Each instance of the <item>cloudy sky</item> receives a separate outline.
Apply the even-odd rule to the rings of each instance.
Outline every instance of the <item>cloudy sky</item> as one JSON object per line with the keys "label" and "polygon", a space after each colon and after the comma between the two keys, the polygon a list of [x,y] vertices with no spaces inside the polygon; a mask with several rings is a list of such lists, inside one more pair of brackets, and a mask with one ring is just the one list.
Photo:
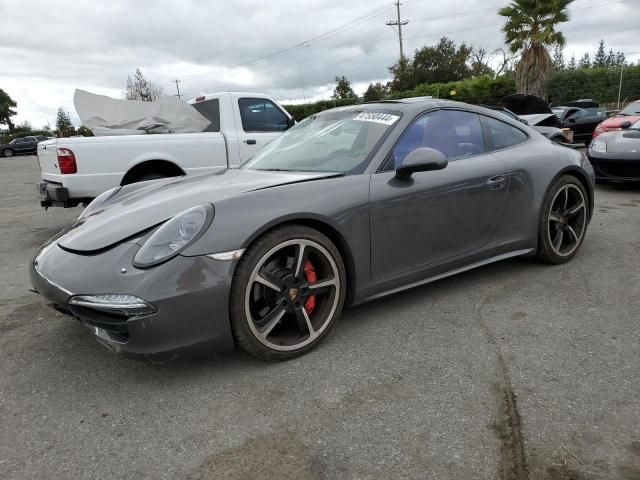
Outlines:
{"label": "cloudy sky", "polygon": [[[72,100],[75,87],[120,98],[128,75],[139,67],[148,79],[160,85],[166,94],[175,94],[176,87],[172,80],[178,77],[181,90],[188,99],[204,92],[227,90],[266,91],[282,101],[329,98],[335,75],[346,75],[352,82],[357,93],[362,93],[369,82],[388,80],[387,67],[399,58],[397,33],[384,22],[395,18],[395,7],[390,0],[274,0],[267,2],[256,0],[107,0],[23,0],[16,2],[0,0],[0,85],[18,104],[17,123],[27,119],[37,128],[49,123],[54,126],[57,108],[61,106],[76,119]],[[453,2],[449,0],[404,0],[401,8],[403,19],[410,20],[405,29],[405,52],[411,52],[422,45],[434,43],[442,35],[491,50],[502,47],[501,20],[494,12],[507,1],[496,0]],[[580,57],[585,51],[594,52],[600,39],[604,39],[608,48],[630,53],[627,57],[635,61],[640,59],[640,42],[638,38],[640,0],[576,0],[571,8],[571,21],[562,27],[568,42],[564,55]]]}

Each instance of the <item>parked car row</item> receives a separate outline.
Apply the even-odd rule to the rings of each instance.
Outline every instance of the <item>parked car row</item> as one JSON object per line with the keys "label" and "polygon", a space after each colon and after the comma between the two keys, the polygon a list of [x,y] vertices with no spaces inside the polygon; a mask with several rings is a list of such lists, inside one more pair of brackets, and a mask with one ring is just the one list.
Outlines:
{"label": "parked car row", "polygon": [[[428,99],[407,99],[343,107],[315,114],[289,129],[289,118],[274,101],[266,112],[264,99],[250,98],[243,113],[241,98],[228,94],[209,106],[221,116],[215,131],[219,151],[207,146],[212,159],[227,167],[241,162],[241,145],[276,127],[287,130],[236,168],[222,168],[205,175],[123,184],[120,178],[85,209],[77,221],[42,246],[30,266],[33,287],[61,310],[85,323],[97,340],[118,353],[162,360],[238,347],[263,360],[284,360],[304,354],[321,343],[335,324],[344,306],[358,304],[493,262],[517,256],[534,256],[544,263],[559,264],[571,260],[582,246],[593,211],[594,171],[583,153],[547,140],[528,125],[503,113],[457,102]],[[51,143],[42,148],[41,163],[51,147],[58,150],[48,161],[81,171],[84,164],[70,151],[74,145]],[[139,135],[131,144],[148,142],[161,150],[172,140]],[[224,126],[236,109],[240,123]],[[206,142],[197,133],[191,143]],[[109,162],[107,141],[103,158]]]}

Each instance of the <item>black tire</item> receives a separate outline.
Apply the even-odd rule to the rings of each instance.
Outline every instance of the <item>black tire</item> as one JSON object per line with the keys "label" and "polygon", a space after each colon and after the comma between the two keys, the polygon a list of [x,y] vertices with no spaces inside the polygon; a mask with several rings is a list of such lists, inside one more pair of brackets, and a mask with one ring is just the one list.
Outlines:
{"label": "black tire", "polygon": [[14,153],[12,149],[6,148],[8,149],[4,149],[2,152],[3,157],[10,157],[14,156]]}
{"label": "black tire", "polygon": [[[258,238],[244,253],[238,264],[233,278],[230,297],[230,319],[232,331],[238,346],[248,354],[266,361],[283,361],[303,355],[317,346],[333,328],[343,309],[346,293],[346,274],[342,257],[332,241],[317,230],[305,226],[292,224],[280,227]],[[316,310],[307,313],[308,296],[313,296],[315,305],[316,295],[309,294],[314,287],[300,287],[300,297],[296,299],[297,289],[289,288],[302,278],[302,273],[307,274],[306,262],[312,258],[319,267],[323,262],[327,266],[325,274],[319,269],[318,276],[336,280],[335,285],[322,288],[322,300],[315,306]],[[286,313],[278,316],[278,320],[265,322],[273,326],[259,338],[258,325],[252,313],[252,303],[256,297],[268,312],[259,321],[266,319],[278,308],[285,308]],[[279,291],[271,290],[255,280],[257,274],[263,272],[273,278],[271,266],[288,256],[292,257],[290,269],[279,267],[276,280],[282,285]],[[279,343],[282,347],[274,345],[277,339],[269,340],[271,333],[283,331],[279,334],[291,339],[290,344]],[[299,322],[302,315],[307,319],[308,337],[304,338]],[[314,281],[304,276],[304,282],[311,286],[316,281],[314,272]],[[272,304],[265,302],[268,292],[275,299]],[[303,258],[305,262],[304,272],[299,268]],[[297,278],[294,271],[297,267],[300,274]],[[324,283],[319,278],[316,284]],[[301,247],[297,242],[308,245]],[[291,290],[296,291],[291,298]],[[264,291],[261,299],[259,291]],[[300,260],[295,259],[300,254]]]}
{"label": "black tire", "polygon": [[[548,191],[542,205],[540,217],[537,257],[539,261],[550,264],[560,264],[568,262],[577,254],[585,238],[589,219],[589,205],[587,192],[581,181],[572,175],[564,175],[557,179]],[[566,191],[568,201],[562,200]],[[564,212],[558,213],[562,207],[564,202]],[[575,208],[575,213],[570,212]]]}

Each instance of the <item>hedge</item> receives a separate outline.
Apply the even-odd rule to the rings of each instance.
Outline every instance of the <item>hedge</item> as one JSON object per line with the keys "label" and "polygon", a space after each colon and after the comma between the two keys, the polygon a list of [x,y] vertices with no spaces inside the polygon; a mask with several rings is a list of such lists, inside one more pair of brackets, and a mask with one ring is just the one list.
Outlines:
{"label": "hedge", "polygon": [[[560,105],[569,101],[584,98],[590,98],[602,104],[617,102],[620,76],[620,68],[591,68],[587,69],[567,70],[554,73],[547,88],[548,98],[553,105]],[[434,84],[422,84],[411,90],[389,94],[386,99],[394,99],[424,96],[454,100],[476,104],[499,105],[505,96],[517,92],[513,75],[506,74],[494,79],[488,75],[460,81]],[[310,104],[286,105],[284,106],[298,121],[310,115],[326,109],[358,103],[359,99],[344,99],[323,101]],[[621,94],[621,102],[640,99],[640,65],[625,67],[623,74],[623,86]]]}

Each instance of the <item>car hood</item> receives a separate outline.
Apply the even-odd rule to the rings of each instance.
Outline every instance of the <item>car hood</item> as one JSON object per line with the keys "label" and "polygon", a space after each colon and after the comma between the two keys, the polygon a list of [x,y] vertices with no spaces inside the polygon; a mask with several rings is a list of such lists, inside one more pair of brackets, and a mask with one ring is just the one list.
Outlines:
{"label": "car hood", "polygon": [[557,116],[552,113],[548,113],[544,114],[537,114],[521,115],[520,118],[525,119],[530,126],[547,126],[549,127],[554,126],[557,122]]}
{"label": "car hood", "polygon": [[343,174],[320,172],[276,172],[252,170],[227,169],[205,175],[174,178],[153,182],[148,182],[132,191],[126,187],[120,192],[106,202],[104,208],[100,208],[77,222],[62,236],[57,240],[58,244],[65,249],[77,252],[94,252],[111,246],[159,224],[187,209],[203,203],[213,203],[222,199],[253,191],[285,185],[334,177]]}
{"label": "car hood", "polygon": [[607,153],[636,153],[640,152],[640,131],[636,130],[625,130],[621,131],[607,132],[600,135],[606,140],[607,149]]}
{"label": "car hood", "polygon": [[543,99],[534,95],[515,94],[504,97],[503,102],[506,108],[522,117],[526,115],[539,114],[549,114],[553,113],[547,102]]}
{"label": "car hood", "polygon": [[629,122],[634,123],[640,120],[640,116],[632,116],[617,116],[611,117],[603,121],[600,125],[606,128],[619,128],[621,123],[629,121]]}

